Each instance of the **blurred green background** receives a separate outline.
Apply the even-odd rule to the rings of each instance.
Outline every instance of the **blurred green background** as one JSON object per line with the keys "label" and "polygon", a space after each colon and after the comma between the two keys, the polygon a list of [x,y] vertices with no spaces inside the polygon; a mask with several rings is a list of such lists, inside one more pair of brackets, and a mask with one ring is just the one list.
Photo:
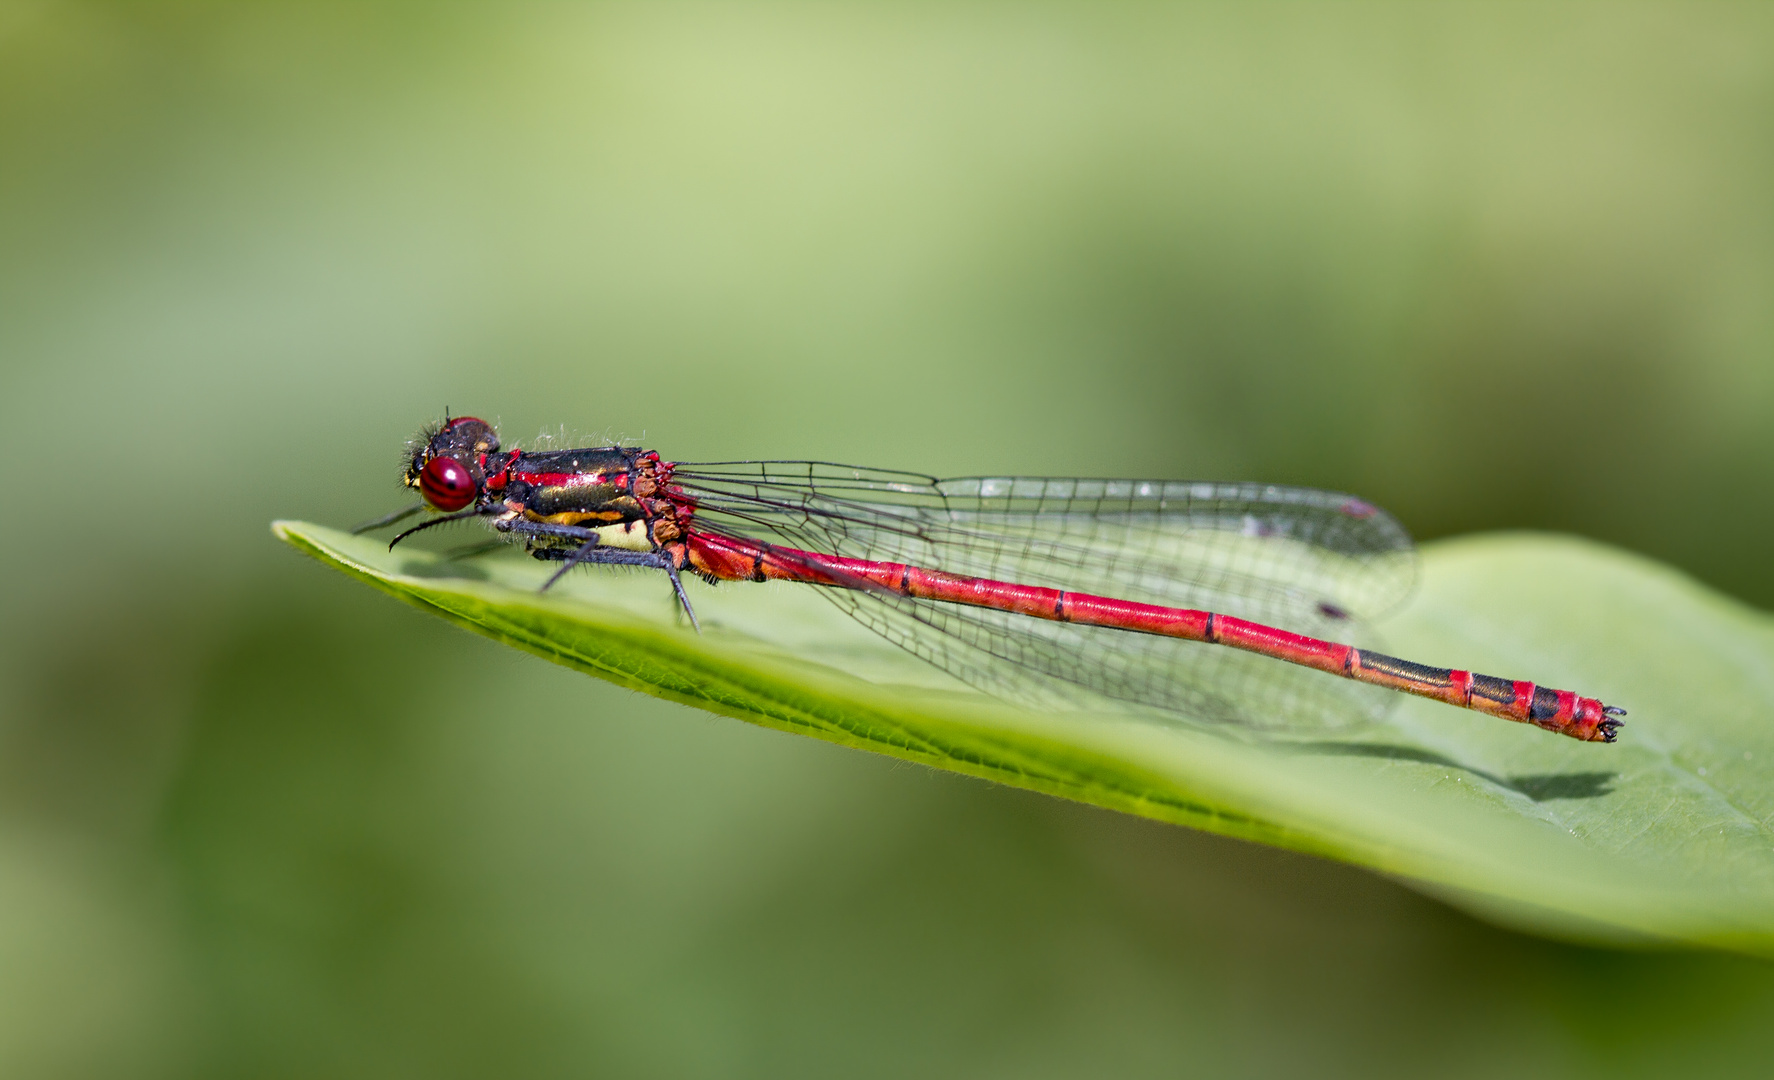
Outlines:
{"label": "blurred green background", "polygon": [[1774,9],[1764,4],[1359,5],[564,5],[0,2],[0,420],[12,462],[0,605],[0,1074],[19,1077],[878,1076],[1761,1074],[1774,1052],[1774,965],[1734,957],[1583,949],[1505,933],[1368,873],[947,777],[638,697],[461,633],[307,562],[270,538],[273,516],[348,524],[404,502],[394,480],[401,441],[447,407],[496,420],[513,443],[543,432],[643,440],[673,458],[816,457],[928,470],[1269,479],[1354,490],[1391,508],[1422,537],[1515,526],[1572,531],[1656,556],[1756,605],[1774,604]]}

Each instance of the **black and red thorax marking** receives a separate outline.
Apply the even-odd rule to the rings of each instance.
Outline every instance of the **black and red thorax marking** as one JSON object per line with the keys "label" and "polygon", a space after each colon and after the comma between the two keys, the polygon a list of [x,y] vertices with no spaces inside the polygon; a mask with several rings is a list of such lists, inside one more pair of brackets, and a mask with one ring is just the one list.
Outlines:
{"label": "black and red thorax marking", "polygon": [[[534,522],[591,528],[633,522],[643,522],[655,548],[669,550],[683,537],[693,504],[669,483],[673,464],[662,461],[656,452],[635,448],[614,447],[531,453],[512,451],[488,474],[487,491],[507,508]],[[681,542],[671,554],[682,569]]]}

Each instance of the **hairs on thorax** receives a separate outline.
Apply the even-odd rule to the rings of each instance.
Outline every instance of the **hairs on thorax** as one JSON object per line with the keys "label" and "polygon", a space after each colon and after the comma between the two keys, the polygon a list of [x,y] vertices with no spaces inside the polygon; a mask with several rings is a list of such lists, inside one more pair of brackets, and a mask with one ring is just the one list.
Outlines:
{"label": "hairs on thorax", "polygon": [[551,429],[547,428],[542,429],[527,449],[546,450],[559,450],[592,447],[641,445],[634,441],[613,433],[612,429],[604,428],[602,434],[589,435],[580,433],[578,429],[563,424]]}

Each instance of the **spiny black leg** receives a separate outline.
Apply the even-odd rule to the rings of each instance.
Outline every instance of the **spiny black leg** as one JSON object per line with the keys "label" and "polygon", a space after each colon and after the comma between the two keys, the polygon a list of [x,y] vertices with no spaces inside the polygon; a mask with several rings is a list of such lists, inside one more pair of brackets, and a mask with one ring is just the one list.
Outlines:
{"label": "spiny black leg", "polygon": [[[658,553],[600,546],[594,549],[580,561],[590,564],[598,564],[636,566],[654,569],[664,569],[668,561],[667,557]],[[533,557],[547,561],[565,561],[573,559],[579,554],[578,550],[573,550],[538,548],[530,553]]]}
{"label": "spiny black leg", "polygon": [[424,502],[419,502],[400,510],[392,512],[381,517],[361,523],[350,530],[351,535],[357,535],[391,525],[403,520],[419,512],[424,509]]}
{"label": "spiny black leg", "polygon": [[677,567],[671,558],[663,553],[601,547],[592,541],[569,553],[541,548],[531,553],[538,558],[564,561],[562,568],[549,578],[538,592],[545,591],[573,566],[587,564],[624,565],[665,570],[679,603],[696,631],[700,633],[699,621],[683,587]]}
{"label": "spiny black leg", "polygon": [[526,521],[519,519],[492,522],[498,531],[527,536],[547,536],[584,541],[597,541],[599,535],[595,530],[574,526]]}
{"label": "spiny black leg", "polygon": [[592,554],[599,548],[600,541],[597,535],[593,534],[591,538],[573,553],[553,575],[540,587],[539,592],[545,592],[573,567],[587,561]]}
{"label": "spiny black leg", "polygon": [[661,553],[604,547],[588,544],[569,553],[559,549],[537,549],[530,554],[541,559],[567,562],[571,565],[596,564],[634,566],[655,569],[669,569],[671,560]]}
{"label": "spiny black leg", "polygon": [[407,537],[417,532],[439,525],[459,520],[480,516],[483,512],[478,507],[436,518],[408,529],[396,535],[390,542],[389,546],[390,550]]}
{"label": "spiny black leg", "polygon": [[669,557],[665,557],[664,566],[682,609],[689,618],[695,631],[700,634],[700,626],[692,606],[682,585],[677,567]]}
{"label": "spiny black leg", "polygon": [[645,552],[622,548],[602,547],[597,531],[579,527],[518,520],[494,523],[499,530],[520,535],[545,536],[582,540],[583,544],[568,556],[546,549],[533,550],[531,554],[544,559],[562,559],[565,564],[545,582],[539,591],[546,591],[574,566],[588,563],[639,566],[666,570],[680,605],[695,629],[700,634],[700,625],[681,582],[677,567],[670,557],[658,552]]}

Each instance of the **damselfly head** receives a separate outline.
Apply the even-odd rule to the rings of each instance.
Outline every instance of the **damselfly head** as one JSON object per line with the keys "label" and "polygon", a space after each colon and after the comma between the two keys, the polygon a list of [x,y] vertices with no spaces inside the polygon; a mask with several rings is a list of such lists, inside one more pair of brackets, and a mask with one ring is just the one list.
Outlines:
{"label": "damselfly head", "polygon": [[474,501],[485,478],[481,465],[482,456],[499,451],[499,441],[491,426],[475,417],[457,417],[426,429],[413,441],[403,480],[406,486],[418,489],[429,504],[437,510],[451,512],[464,509]]}

